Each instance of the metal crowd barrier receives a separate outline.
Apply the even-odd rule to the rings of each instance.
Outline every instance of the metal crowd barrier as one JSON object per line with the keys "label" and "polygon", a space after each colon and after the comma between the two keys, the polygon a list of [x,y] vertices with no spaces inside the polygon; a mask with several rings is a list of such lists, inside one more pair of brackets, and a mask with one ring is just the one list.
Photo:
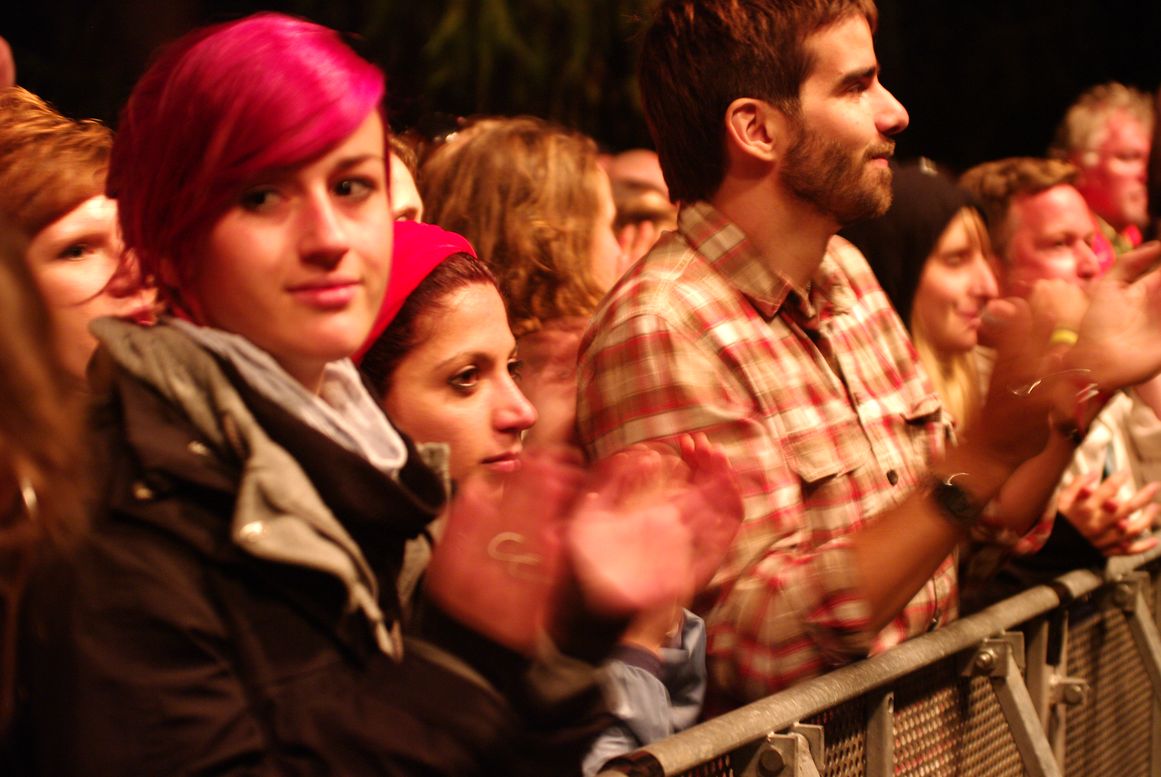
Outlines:
{"label": "metal crowd barrier", "polygon": [[1161,774],[1161,648],[1157,614],[1161,612],[1161,546],[1146,554],[1111,559],[1103,571],[1076,570],[867,660],[837,670],[708,721],[609,764],[600,777],[884,777],[891,775],[1033,776],[1156,777]]}

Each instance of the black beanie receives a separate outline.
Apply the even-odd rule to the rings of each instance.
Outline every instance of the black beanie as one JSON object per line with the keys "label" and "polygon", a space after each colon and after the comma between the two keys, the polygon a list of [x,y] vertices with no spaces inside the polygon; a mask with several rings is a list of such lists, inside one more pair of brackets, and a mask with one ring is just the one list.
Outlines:
{"label": "black beanie", "polygon": [[973,204],[970,196],[941,174],[926,165],[909,165],[894,170],[892,186],[893,200],[889,210],[882,216],[848,226],[839,233],[854,244],[868,260],[877,278],[905,325],[909,328],[912,305],[925,261],[935,248],[943,232],[960,209]]}

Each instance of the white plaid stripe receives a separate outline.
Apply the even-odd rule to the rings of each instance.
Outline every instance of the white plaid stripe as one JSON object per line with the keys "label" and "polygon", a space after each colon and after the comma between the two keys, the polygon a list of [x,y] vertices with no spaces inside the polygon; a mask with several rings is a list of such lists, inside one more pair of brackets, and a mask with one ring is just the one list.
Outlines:
{"label": "white plaid stripe", "polygon": [[580,434],[590,453],[599,458],[642,440],[671,440],[681,433],[702,430],[725,449],[742,485],[747,519],[713,585],[717,600],[709,619],[711,673],[720,690],[737,700],[755,698],[859,656],[882,649],[955,616],[955,562],[950,556],[899,616],[877,635],[867,631],[867,617],[845,537],[871,517],[898,503],[916,483],[949,434],[947,421],[901,324],[862,256],[844,240],[832,239],[806,302],[757,254],[741,232],[706,203],[683,208],[677,233],[670,233],[618,283],[597,312],[581,347],[578,404]]}

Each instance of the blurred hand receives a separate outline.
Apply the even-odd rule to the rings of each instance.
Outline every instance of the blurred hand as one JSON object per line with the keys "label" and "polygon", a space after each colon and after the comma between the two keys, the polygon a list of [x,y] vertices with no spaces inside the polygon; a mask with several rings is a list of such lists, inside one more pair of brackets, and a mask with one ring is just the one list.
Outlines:
{"label": "blurred hand", "polygon": [[1057,509],[1093,546],[1106,556],[1144,552],[1157,544],[1158,538],[1145,534],[1152,528],[1161,506],[1153,501],[1161,486],[1158,482],[1149,484],[1127,499],[1120,498],[1117,494],[1130,477],[1128,471],[1121,471],[1098,483],[1099,472],[1091,472],[1077,478],[1063,488],[1058,498]]}
{"label": "blurred hand", "polygon": [[577,598],[557,595],[564,586],[575,588],[587,612],[601,619],[630,618],[646,612],[660,617],[685,603],[710,578],[722,560],[742,519],[742,498],[723,454],[701,434],[680,440],[681,457],[664,447],[635,446],[601,462],[589,476],[560,454],[528,451],[522,468],[505,483],[502,499],[475,477],[467,477],[450,508],[447,527],[427,572],[427,592],[444,610],[468,626],[516,650],[530,653],[546,624],[575,618],[560,618],[553,608]]}
{"label": "blurred hand", "polygon": [[1161,256],[1161,243],[1151,242],[1121,256],[1115,266],[1091,287],[1090,305],[1079,327],[1079,342],[1070,350],[1067,360],[1070,366],[1087,369],[1090,380],[1106,391],[1127,387],[1144,381],[1161,372],[1161,274],[1155,268]]}
{"label": "blurred hand", "polygon": [[649,220],[643,220],[624,225],[617,235],[617,240],[622,250],[622,263],[619,269],[618,277],[651,249],[659,236],[660,232],[655,223]]}
{"label": "blurred hand", "polygon": [[1054,328],[1058,327],[1078,331],[1089,304],[1089,300],[1084,290],[1075,284],[1057,279],[1037,281],[1028,296],[1028,301],[1035,317],[1044,317]]}
{"label": "blurred hand", "polygon": [[562,535],[566,519],[585,479],[577,463],[558,452],[534,451],[524,454],[521,469],[509,477],[500,495],[486,476],[474,473],[465,478],[449,508],[444,535],[436,546],[426,576],[425,590],[444,610],[465,625],[519,652],[531,653],[539,637],[561,573]]}
{"label": "blurred hand", "polygon": [[570,548],[573,567],[585,598],[594,611],[612,614],[685,604],[710,581],[726,554],[742,520],[743,506],[736,480],[723,453],[702,434],[684,436],[679,440],[680,458],[664,447],[635,446],[606,460],[595,474],[600,488],[590,493],[570,527]]}
{"label": "blurred hand", "polygon": [[970,422],[965,431],[965,440],[978,440],[988,455],[1012,468],[1039,453],[1045,445],[1050,428],[1049,417],[1061,407],[1069,407],[1075,392],[1072,376],[1064,371],[1059,350],[1050,346],[1049,339],[1054,326],[1052,313],[1035,310],[1028,301],[1017,297],[991,301],[985,310],[983,331],[996,348],[996,361],[984,404],[977,417]]}

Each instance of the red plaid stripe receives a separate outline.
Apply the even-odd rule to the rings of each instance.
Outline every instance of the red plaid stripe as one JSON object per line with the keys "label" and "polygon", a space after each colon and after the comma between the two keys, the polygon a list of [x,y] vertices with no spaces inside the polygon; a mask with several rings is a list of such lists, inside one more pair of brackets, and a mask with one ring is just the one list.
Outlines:
{"label": "red plaid stripe", "polygon": [[648,440],[670,441],[681,433],[701,430],[725,449],[740,479],[746,510],[744,525],[713,585],[716,603],[709,617],[711,675],[719,690],[736,700],[757,698],[842,663],[895,644],[956,616],[955,562],[950,556],[898,617],[879,633],[870,633],[847,541],[849,533],[900,501],[920,479],[931,457],[942,450],[950,427],[903,327],[860,253],[842,239],[833,239],[808,291],[793,289],[748,242],[743,233],[705,202],[682,210],[678,232],[665,235],[651,253],[628,272],[604,301],[582,343],[579,372],[578,419],[582,439],[592,455],[603,458],[628,445]]}

